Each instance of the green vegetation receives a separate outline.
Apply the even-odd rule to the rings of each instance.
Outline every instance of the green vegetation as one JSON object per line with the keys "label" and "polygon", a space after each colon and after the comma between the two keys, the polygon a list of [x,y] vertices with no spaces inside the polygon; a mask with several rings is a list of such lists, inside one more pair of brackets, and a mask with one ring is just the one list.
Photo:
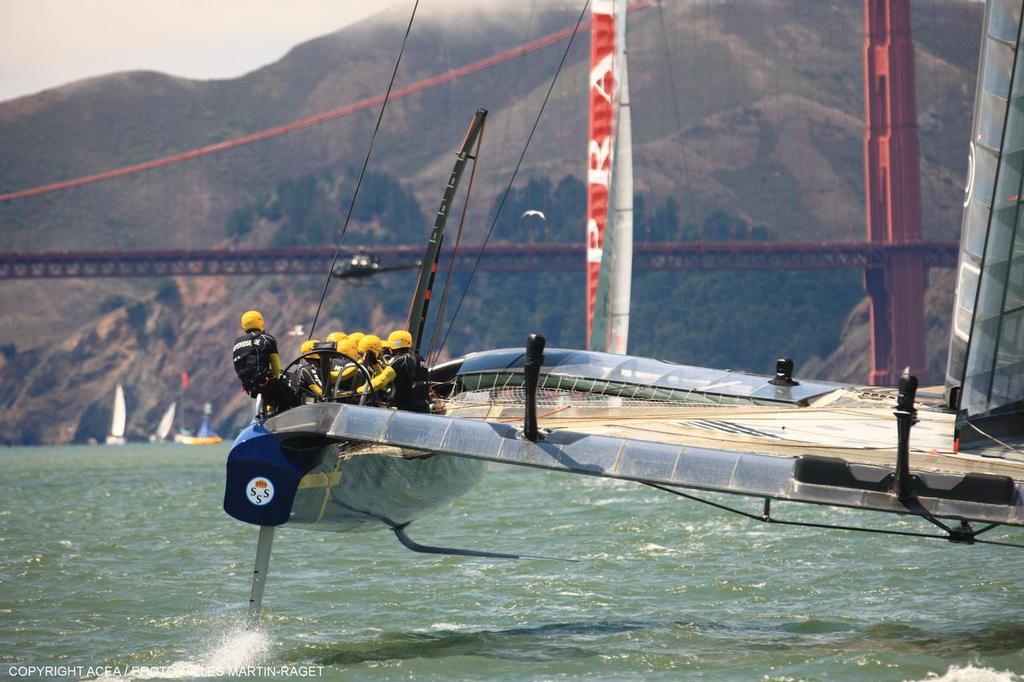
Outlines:
{"label": "green vegetation", "polygon": [[[776,356],[789,355],[799,364],[812,356],[827,356],[838,344],[843,324],[851,309],[863,296],[858,272],[712,271],[638,271],[634,273],[630,353],[707,366],[771,372]],[[584,323],[585,283],[580,273],[476,273],[453,325],[451,319],[469,279],[468,273],[458,273],[453,277],[439,340],[448,334],[446,349],[451,356],[475,350],[522,345],[528,332],[543,332],[552,346],[581,347],[585,344]],[[584,188],[575,178],[566,177],[557,183],[534,178],[510,194],[492,239],[508,241],[580,241],[578,216],[583,215]],[[372,310],[378,306],[388,319],[404,320],[415,277],[414,273],[395,273],[361,285],[335,283],[328,299],[328,314],[343,320],[346,329],[362,329],[370,324]],[[671,198],[648,209],[638,196],[636,232],[673,240],[682,238],[725,241],[775,238],[766,226],[753,226],[731,213],[719,210],[706,218],[699,232],[691,226],[679,227],[678,208]],[[442,266],[435,288],[436,295],[422,348],[427,349],[443,295],[445,270]],[[519,216],[530,207],[543,211],[547,219]]]}
{"label": "green vegetation", "polygon": [[[266,223],[274,233],[273,245],[278,247],[321,246],[335,243],[345,220],[354,187],[355,175],[352,171],[343,173],[328,172],[285,180],[255,203],[237,210],[228,218],[226,232],[234,238],[242,238],[252,233],[255,222]],[[408,243],[419,236],[427,222],[417,202],[398,180],[384,172],[368,172],[364,178],[345,240],[347,245]]]}

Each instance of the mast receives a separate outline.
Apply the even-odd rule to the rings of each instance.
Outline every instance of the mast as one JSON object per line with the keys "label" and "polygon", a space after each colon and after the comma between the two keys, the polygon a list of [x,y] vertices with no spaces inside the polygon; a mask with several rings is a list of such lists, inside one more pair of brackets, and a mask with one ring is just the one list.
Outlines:
{"label": "mast", "polygon": [[488,110],[478,109],[475,113],[459,151],[439,208],[423,260],[408,318],[407,326],[412,336],[412,346],[415,351],[419,352],[434,280],[436,273],[446,222],[462,175],[467,161],[477,157],[469,155],[480,136]]}
{"label": "mast", "polygon": [[615,144],[613,177],[614,183],[612,214],[614,245],[611,261],[610,313],[607,349],[610,353],[627,354],[631,291],[633,240],[633,179],[630,99],[629,95],[625,32],[626,0],[616,0],[617,38],[616,48],[618,80],[620,84],[615,129]]}

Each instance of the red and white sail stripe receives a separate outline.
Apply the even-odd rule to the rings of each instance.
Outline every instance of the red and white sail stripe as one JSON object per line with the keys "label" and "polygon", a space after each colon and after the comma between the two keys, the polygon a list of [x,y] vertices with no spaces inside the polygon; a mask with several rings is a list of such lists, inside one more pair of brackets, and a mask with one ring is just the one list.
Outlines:
{"label": "red and white sail stripe", "polygon": [[616,32],[614,0],[595,0],[592,5],[591,46],[591,64],[589,82],[589,141],[588,145],[586,258],[587,262],[587,349],[591,347],[592,330],[598,282],[600,274],[608,207],[613,151],[613,140],[615,73],[614,67]]}

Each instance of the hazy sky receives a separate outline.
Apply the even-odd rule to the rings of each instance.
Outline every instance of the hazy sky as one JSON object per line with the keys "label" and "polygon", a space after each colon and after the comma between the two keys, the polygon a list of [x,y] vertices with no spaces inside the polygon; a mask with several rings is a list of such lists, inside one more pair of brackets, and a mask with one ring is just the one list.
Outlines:
{"label": "hazy sky", "polygon": [[0,0],[0,100],[6,100],[86,77],[127,70],[146,69],[200,79],[235,77],[276,60],[299,42],[331,32],[393,4],[394,0],[179,0]]}

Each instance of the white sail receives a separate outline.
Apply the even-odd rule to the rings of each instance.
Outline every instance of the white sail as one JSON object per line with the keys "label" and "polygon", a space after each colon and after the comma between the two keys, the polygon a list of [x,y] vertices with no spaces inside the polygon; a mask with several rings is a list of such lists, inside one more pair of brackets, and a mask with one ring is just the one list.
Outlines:
{"label": "white sail", "polygon": [[155,440],[160,441],[164,441],[167,439],[173,424],[176,410],[176,402],[172,402],[162,416],[157,428],[155,435]]}
{"label": "white sail", "polygon": [[109,434],[106,440],[107,444],[124,444],[125,440],[124,437],[126,422],[126,407],[124,393],[122,385],[118,384],[115,391],[112,420]]}

